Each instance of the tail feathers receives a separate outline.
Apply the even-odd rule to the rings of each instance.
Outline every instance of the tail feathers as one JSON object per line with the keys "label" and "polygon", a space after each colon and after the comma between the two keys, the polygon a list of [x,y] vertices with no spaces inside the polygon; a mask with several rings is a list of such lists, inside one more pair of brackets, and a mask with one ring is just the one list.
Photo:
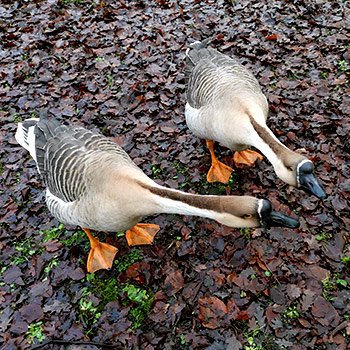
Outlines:
{"label": "tail feathers", "polygon": [[39,133],[43,133],[42,137],[45,141],[56,135],[60,127],[62,126],[58,120],[54,119],[49,119],[46,117],[41,116],[40,119],[40,123],[38,123],[37,137],[39,137]]}
{"label": "tail feathers", "polygon": [[24,148],[29,151],[30,154],[35,161],[37,161],[36,153],[35,130],[37,124],[39,120],[38,118],[32,118],[19,123],[18,124],[17,130],[15,136],[16,141]]}
{"label": "tail feathers", "polygon": [[63,127],[57,120],[53,119],[49,119],[45,117],[41,116],[40,118],[40,122],[39,122],[35,131],[36,143],[36,149],[39,150],[44,150],[46,144],[49,139],[55,136],[61,127]]}

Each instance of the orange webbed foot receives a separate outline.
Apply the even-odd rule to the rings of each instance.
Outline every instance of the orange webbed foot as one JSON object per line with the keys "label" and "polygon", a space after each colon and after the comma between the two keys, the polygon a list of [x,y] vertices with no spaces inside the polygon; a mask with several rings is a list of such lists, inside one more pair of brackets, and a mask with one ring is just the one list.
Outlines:
{"label": "orange webbed foot", "polygon": [[228,183],[230,177],[233,171],[233,169],[225,164],[218,161],[217,162],[213,162],[212,165],[207,174],[207,180],[209,183],[218,182],[224,183]]}
{"label": "orange webbed foot", "polygon": [[245,150],[243,151],[236,151],[234,155],[234,160],[236,167],[243,167],[244,165],[251,166],[257,161],[255,160],[260,160],[264,159],[262,155],[254,151],[250,150]]}
{"label": "orange webbed foot", "polygon": [[219,161],[214,152],[214,141],[210,140],[206,140],[206,144],[209,150],[211,157],[211,161],[212,165],[207,174],[207,181],[211,183],[216,182],[227,183],[233,171],[234,170],[230,167]]}
{"label": "orange webbed foot", "polygon": [[153,224],[145,224],[139,223],[130,229],[126,231],[126,238],[129,246],[139,245],[143,245],[152,244],[155,236],[161,228],[157,225]]}
{"label": "orange webbed foot", "polygon": [[115,256],[118,251],[118,248],[106,243],[101,242],[96,238],[92,236],[89,229],[82,228],[87,235],[90,241],[90,247],[91,247],[88,258],[87,265],[87,272],[91,273],[95,272],[101,269],[111,269],[113,262]]}

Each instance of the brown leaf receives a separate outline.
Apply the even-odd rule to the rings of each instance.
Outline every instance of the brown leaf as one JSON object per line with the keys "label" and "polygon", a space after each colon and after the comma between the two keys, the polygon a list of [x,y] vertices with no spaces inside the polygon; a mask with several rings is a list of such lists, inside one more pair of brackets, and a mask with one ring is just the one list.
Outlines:
{"label": "brown leaf", "polygon": [[169,307],[169,304],[163,302],[163,301],[159,301],[155,303],[153,310],[149,317],[152,320],[157,323],[163,323],[167,318],[167,311]]}
{"label": "brown leaf", "polygon": [[240,311],[239,307],[238,307],[233,299],[229,299],[227,303],[228,320],[229,319],[237,319],[238,315],[239,315]]}
{"label": "brown leaf", "polygon": [[74,280],[80,280],[85,277],[85,273],[84,273],[83,269],[82,269],[79,267],[71,271],[69,271],[68,276]]}
{"label": "brown leaf", "polygon": [[283,292],[279,289],[276,287],[272,287],[270,291],[270,296],[273,301],[277,304],[281,305],[285,303],[285,296]]}
{"label": "brown leaf", "polygon": [[318,279],[316,280],[321,281],[325,279],[330,273],[329,271],[317,265],[311,265],[311,266],[306,268],[305,271],[305,272],[308,277],[312,277]]}
{"label": "brown leaf", "polygon": [[145,284],[148,280],[149,282],[150,274],[150,265],[146,262],[141,261],[143,262],[137,262],[133,264],[126,270],[125,275],[125,280],[132,279],[139,283],[140,284]]}
{"label": "brown leaf", "polygon": [[23,319],[29,323],[31,323],[34,321],[42,319],[44,315],[43,310],[41,306],[37,304],[31,304],[27,305],[24,305],[19,311]]}
{"label": "brown leaf", "polygon": [[278,39],[278,35],[276,34],[273,34],[266,36],[266,39],[270,41],[276,41]]}
{"label": "brown leaf", "polygon": [[318,296],[315,300],[311,310],[312,313],[318,321],[319,322],[324,326],[330,326],[328,325],[336,326],[338,325],[340,318],[338,313],[334,307],[327,301],[321,296]]}
{"label": "brown leaf", "polygon": [[212,329],[218,328],[222,324],[224,317],[228,312],[227,307],[221,300],[216,297],[212,296],[210,297],[204,297],[199,299],[198,317],[204,327]]}
{"label": "brown leaf", "polygon": [[59,242],[55,240],[50,240],[52,241],[48,241],[42,244],[45,248],[47,252],[54,252],[58,250],[62,247],[62,243]]}
{"label": "brown leaf", "polygon": [[304,291],[304,295],[302,299],[301,306],[301,310],[304,311],[308,310],[309,308],[312,304],[316,298],[317,296],[315,292],[311,290],[307,289]]}
{"label": "brown leaf", "polygon": [[171,296],[173,295],[184,287],[184,279],[182,274],[180,270],[175,270],[177,271],[170,272],[167,276],[164,283],[164,287],[166,291],[167,295]]}
{"label": "brown leaf", "polygon": [[21,285],[24,285],[24,283],[21,277],[23,274],[20,268],[16,265],[13,265],[7,269],[4,273],[4,277],[3,278],[5,283],[9,284],[14,283]]}
{"label": "brown leaf", "polygon": [[269,305],[267,308],[265,313],[266,317],[267,320],[270,325],[272,321],[273,320],[277,317],[278,317],[278,313],[275,313],[272,305]]}
{"label": "brown leaf", "polygon": [[288,286],[287,284],[287,288],[286,290],[288,295],[291,299],[295,299],[301,296],[301,290],[297,285],[293,284],[289,284]]}

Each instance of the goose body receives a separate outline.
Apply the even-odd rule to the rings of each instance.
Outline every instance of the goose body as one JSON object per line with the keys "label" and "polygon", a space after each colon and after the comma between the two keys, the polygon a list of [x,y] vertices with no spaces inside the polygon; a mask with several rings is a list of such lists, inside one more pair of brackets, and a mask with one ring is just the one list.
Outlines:
{"label": "goose body", "polygon": [[186,121],[189,128],[196,136],[209,140],[216,141],[234,151],[242,151],[252,146],[261,151],[271,163],[278,177],[285,182],[295,187],[300,188],[321,198],[326,195],[313,174],[313,163],[305,157],[289,149],[279,141],[266,124],[268,113],[268,104],[267,100],[254,76],[242,65],[238,61],[223,54],[212,48],[206,48],[201,42],[196,42],[187,50],[189,72],[190,73],[186,96],[187,100],[185,111]]}
{"label": "goose body", "polygon": [[[95,239],[90,234],[89,229],[108,232],[137,229],[129,234],[128,242],[138,244],[151,243],[158,227],[150,227],[137,227],[142,217],[159,213],[171,213],[206,217],[232,227],[246,227],[277,226],[298,227],[297,221],[280,213],[274,212],[269,201],[248,196],[206,196],[190,194],[160,186],[151,179],[134,163],[123,149],[106,137],[81,127],[66,125],[61,125],[57,120],[39,119],[28,119],[18,125],[16,136],[17,142],[29,151],[34,160],[46,186],[46,203],[51,213],[65,224],[81,226],[88,235],[92,246]],[[144,237],[145,241],[139,237],[131,238],[132,234]],[[112,262],[117,249],[114,248]],[[87,269],[93,270],[97,266],[91,267]],[[105,266],[110,267],[111,261]]]}

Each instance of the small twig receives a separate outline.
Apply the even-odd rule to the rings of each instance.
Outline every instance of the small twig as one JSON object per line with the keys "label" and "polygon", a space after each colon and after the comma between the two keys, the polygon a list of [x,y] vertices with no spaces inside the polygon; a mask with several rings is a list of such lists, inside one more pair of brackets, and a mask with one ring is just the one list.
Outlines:
{"label": "small twig", "polygon": [[344,321],[337,326],[331,333],[331,337],[332,337],[337,333],[347,327],[348,323],[348,321],[344,320],[346,321]]}
{"label": "small twig", "polygon": [[40,344],[30,348],[30,350],[36,350],[44,347],[50,344],[74,345],[93,345],[104,348],[110,348],[118,350],[126,349],[125,348],[115,344],[108,343],[104,343],[89,341],[71,341],[56,339],[52,339],[44,342]]}

